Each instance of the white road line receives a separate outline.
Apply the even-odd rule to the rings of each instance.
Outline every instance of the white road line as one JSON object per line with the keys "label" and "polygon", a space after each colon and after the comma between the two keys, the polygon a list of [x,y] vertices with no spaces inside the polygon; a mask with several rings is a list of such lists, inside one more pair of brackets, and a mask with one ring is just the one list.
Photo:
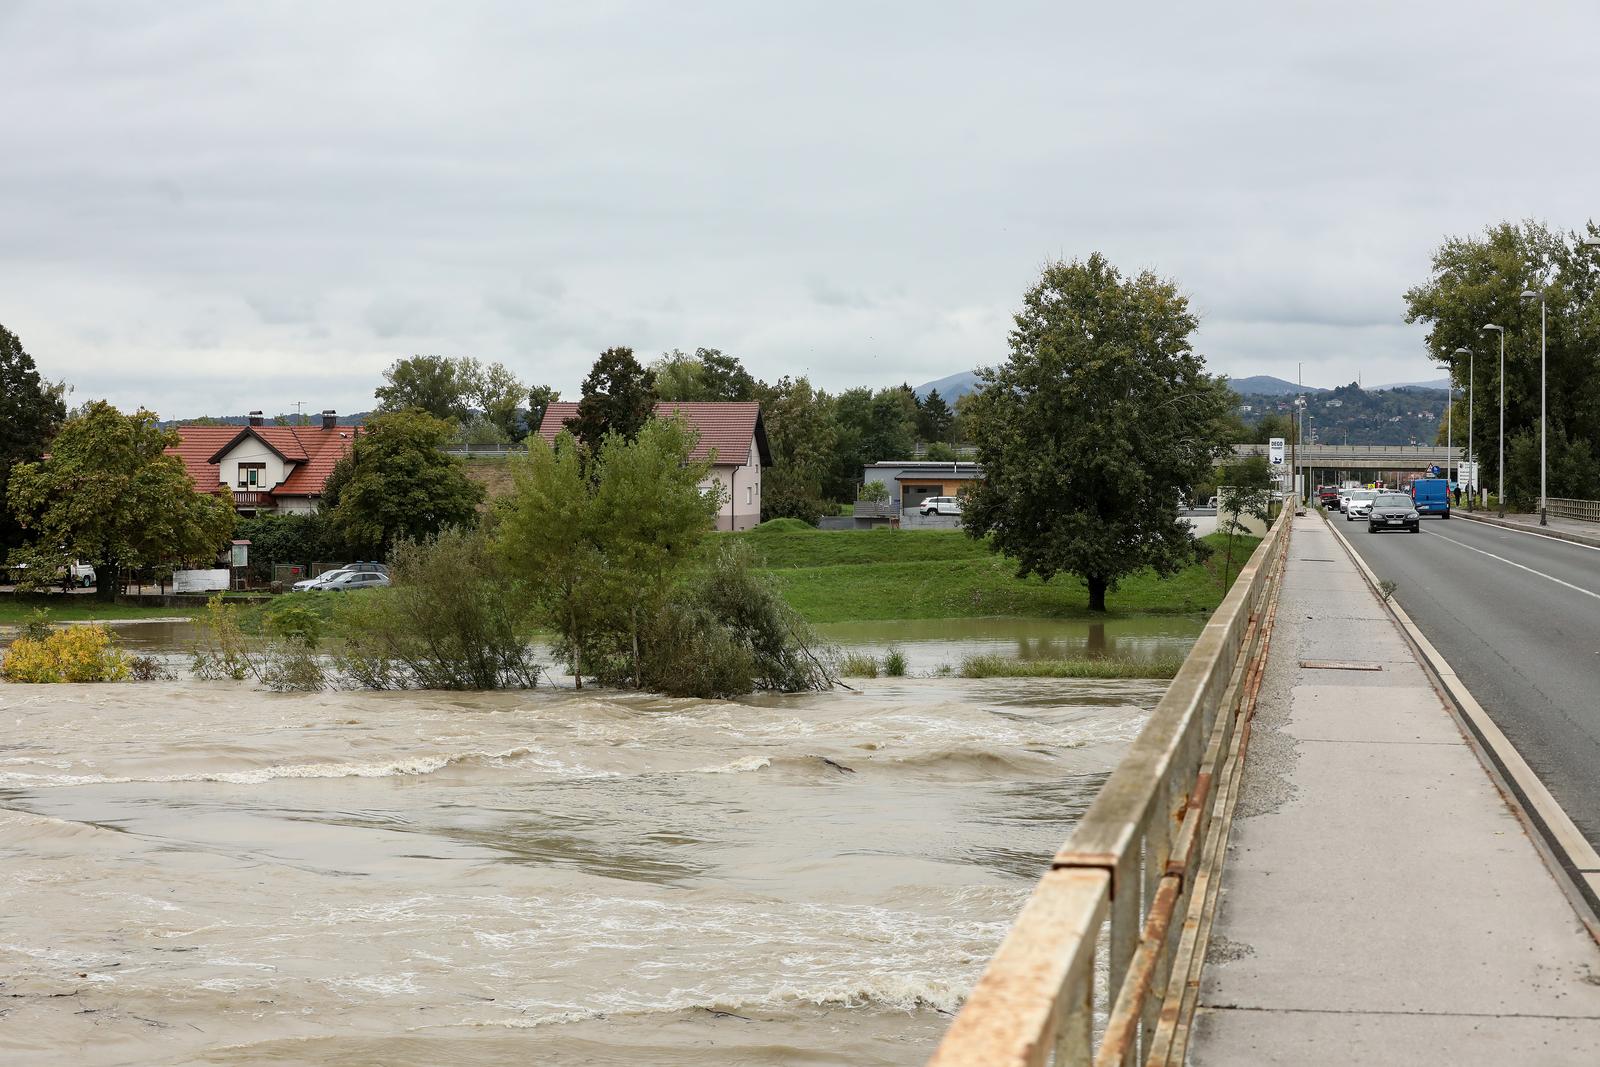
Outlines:
{"label": "white road line", "polygon": [[1481,525],[1490,529],[1539,538],[1559,544],[1587,550],[1600,552],[1600,547],[1570,540],[1534,530],[1505,526],[1490,522],[1480,522],[1475,525]]}
{"label": "white road line", "polygon": [[1468,550],[1484,555],[1513,567],[1523,570],[1575,591],[1599,600],[1600,593],[1589,590],[1498,555],[1463,543],[1454,539],[1432,531],[1428,531],[1431,535]]}

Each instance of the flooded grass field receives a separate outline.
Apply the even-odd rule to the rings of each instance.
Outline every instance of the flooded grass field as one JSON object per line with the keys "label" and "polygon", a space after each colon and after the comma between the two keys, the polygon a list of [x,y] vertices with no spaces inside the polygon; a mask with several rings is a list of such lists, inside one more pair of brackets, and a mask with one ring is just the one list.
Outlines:
{"label": "flooded grass field", "polygon": [[0,1061],[45,1064],[921,1063],[1052,854],[1161,695],[1159,681],[873,681],[864,692],[706,702],[556,688],[501,694],[339,693],[278,696],[223,683],[0,687]]}

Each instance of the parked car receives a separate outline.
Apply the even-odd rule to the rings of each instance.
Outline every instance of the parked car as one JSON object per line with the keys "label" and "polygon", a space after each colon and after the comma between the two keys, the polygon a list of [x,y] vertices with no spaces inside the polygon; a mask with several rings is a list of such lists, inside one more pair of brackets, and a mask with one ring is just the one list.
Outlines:
{"label": "parked car", "polygon": [[357,562],[346,565],[343,569],[357,573],[375,573],[389,576],[390,572],[386,564],[375,562]]}
{"label": "parked car", "polygon": [[386,587],[392,584],[388,576],[375,572],[347,572],[320,586],[314,588],[318,591],[330,591],[337,592]]}
{"label": "parked car", "polygon": [[[57,570],[56,578],[63,586],[72,585],[88,588],[97,584],[97,577],[93,566],[79,561],[74,561],[69,565]],[[12,581],[21,581],[26,575],[30,566],[24,562],[8,568],[8,575]]]}
{"label": "parked car", "polygon": [[1204,508],[1214,511],[1218,510],[1220,506],[1220,497],[1215,495],[1209,497]]}
{"label": "parked car", "polygon": [[346,568],[339,568],[325,571],[316,576],[293,583],[292,587],[293,591],[305,591],[319,588],[329,581],[351,572]]}
{"label": "parked car", "polygon": [[1410,496],[1397,492],[1378,493],[1375,499],[1369,506],[1368,532],[1373,533],[1386,529],[1403,528],[1412,533],[1420,533],[1420,515]]}
{"label": "parked car", "polygon": [[1347,499],[1346,516],[1346,521],[1354,521],[1359,518],[1367,517],[1370,513],[1374,500],[1379,494],[1378,490],[1359,489],[1351,491]]}
{"label": "parked car", "polygon": [[959,498],[952,496],[937,496],[925,499],[920,506],[920,512],[923,516],[934,515],[951,515],[958,516],[962,514],[962,506]]}

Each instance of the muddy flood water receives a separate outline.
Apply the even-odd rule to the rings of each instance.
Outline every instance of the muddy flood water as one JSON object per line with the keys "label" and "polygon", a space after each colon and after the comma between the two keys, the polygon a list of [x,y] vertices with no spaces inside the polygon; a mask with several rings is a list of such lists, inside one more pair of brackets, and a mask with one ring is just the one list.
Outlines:
{"label": "muddy flood water", "polygon": [[275,696],[240,685],[179,682],[93,686],[0,686],[0,1056],[4,1064],[917,1064],[926,1057],[1053,852],[1158,699],[1164,683],[906,679],[872,681],[864,692],[706,703],[555,688],[515,694],[359,693]]}

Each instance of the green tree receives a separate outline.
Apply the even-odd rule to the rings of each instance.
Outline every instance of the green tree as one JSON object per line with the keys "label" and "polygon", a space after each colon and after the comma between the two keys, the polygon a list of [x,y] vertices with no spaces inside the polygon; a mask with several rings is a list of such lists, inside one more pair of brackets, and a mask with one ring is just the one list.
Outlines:
{"label": "green tree", "polygon": [[635,438],[653,415],[656,399],[653,373],[640,365],[629,347],[613,347],[602,353],[583,382],[577,413],[571,424],[575,436],[593,453],[600,451],[607,435],[616,434],[627,440]]}
{"label": "green tree", "polygon": [[506,441],[520,442],[536,424],[530,427],[524,425],[520,408],[529,391],[503,363],[494,362],[470,375],[471,399],[481,413],[481,417],[496,428]]}
{"label": "green tree", "polygon": [[651,366],[655,379],[655,392],[662,401],[693,402],[736,402],[756,399],[761,385],[744,368],[738,359],[717,349],[698,348],[692,356],[676,349],[665,354]]}
{"label": "green tree", "polygon": [[529,388],[528,399],[528,413],[527,424],[530,434],[537,434],[545,413],[550,405],[560,400],[560,391],[546,385],[535,385]]}
{"label": "green tree", "polygon": [[395,412],[416,408],[444,421],[461,422],[470,414],[472,397],[477,387],[475,362],[447,357],[419,355],[395,361],[384,373],[386,383],[374,390],[381,412]]}
{"label": "green tree", "polygon": [[1231,580],[1235,541],[1238,536],[1248,531],[1243,519],[1254,518],[1264,523],[1269,519],[1273,476],[1266,455],[1256,452],[1224,468],[1221,475],[1218,513],[1221,531],[1227,535],[1226,550],[1221,582],[1224,591],[1228,588]]}
{"label": "green tree", "polygon": [[1233,402],[1224,385],[1207,374],[1189,339],[1197,324],[1175,284],[1147,272],[1126,279],[1097,252],[1086,260],[1048,264],[1015,318],[1009,362],[983,371],[984,388],[972,406],[972,431],[986,475],[964,506],[965,528],[972,537],[988,537],[992,548],[1017,559],[1019,576],[1034,574],[1047,580],[1061,571],[1079,575],[1088,589],[1090,610],[1106,611],[1106,594],[1123,577],[1147,567],[1170,576],[1196,557],[1196,541],[1177,513],[1180,489],[1205,479],[1222,447],[1223,419]]}
{"label": "green tree", "polygon": [[330,507],[333,526],[354,552],[382,556],[399,537],[423,542],[448,527],[472,527],[484,490],[467,477],[461,461],[443,452],[456,433],[450,423],[416,409],[376,415],[353,441],[350,454],[340,462],[324,491],[324,508]]}
{"label": "green tree", "polygon": [[[65,407],[62,396],[63,388],[42,379],[31,356],[25,351],[18,337],[0,325],[0,505],[5,501],[10,472],[16,464],[38,460],[65,418]],[[6,508],[0,506],[0,559],[8,549],[21,545],[23,532]]]}
{"label": "green tree", "polygon": [[[1517,464],[1515,442],[1523,433],[1532,434],[1536,453],[1540,414],[1540,301],[1521,298],[1524,289],[1543,294],[1547,310],[1546,386],[1550,496],[1580,495],[1591,489],[1583,457],[1600,455],[1600,251],[1583,247],[1583,241],[1600,239],[1600,228],[1591,222],[1583,233],[1559,233],[1538,222],[1496,224],[1477,237],[1449,238],[1435,251],[1430,279],[1406,292],[1407,321],[1427,323],[1426,345],[1431,358],[1445,368],[1463,394],[1471,384],[1476,394],[1473,431],[1480,457],[1492,465],[1499,438],[1500,344],[1495,334],[1481,330],[1488,322],[1505,327],[1505,417],[1508,493],[1527,505],[1538,497],[1537,466]],[[1468,438],[1464,416],[1453,423],[1458,444]],[[1459,346],[1477,353],[1474,360],[1453,355]],[[1468,383],[1469,367],[1477,381]]]}
{"label": "green tree", "polygon": [[771,386],[761,386],[759,396],[773,464],[764,474],[762,482],[762,520],[791,516],[815,525],[825,510],[824,493],[837,437],[830,396],[814,389],[807,378],[792,379],[786,376]]}
{"label": "green tree", "polygon": [[918,434],[926,442],[950,442],[954,423],[954,413],[941,395],[934,388],[921,403],[918,414]]}
{"label": "green tree", "polygon": [[233,532],[235,518],[230,496],[197,492],[180,458],[163,451],[178,444],[178,433],[158,427],[155,413],[142,409],[128,416],[104,401],[92,401],[65,423],[51,444],[49,457],[40,462],[19,464],[12,469],[8,495],[10,507],[20,526],[34,538],[31,547],[16,553],[37,575],[52,574],[74,558],[91,562],[97,570],[100,599],[114,598],[119,567],[138,569],[214,559]]}
{"label": "green tree", "polygon": [[602,598],[605,574],[602,541],[606,531],[596,522],[595,484],[585,477],[580,447],[570,432],[563,431],[552,446],[539,437],[530,438],[528,456],[511,460],[515,487],[504,508],[499,526],[499,550],[513,572],[521,577],[531,594],[537,621],[562,636],[558,643],[581,690],[584,671],[583,651],[590,641],[590,631],[605,614]]}
{"label": "green tree", "polygon": [[606,436],[593,471],[597,489],[593,506],[596,525],[604,532],[604,572],[609,592],[604,599],[615,607],[614,626],[626,639],[634,687],[641,685],[641,637],[643,627],[662,602],[685,565],[694,560],[721,503],[715,494],[703,491],[699,484],[709,476],[710,463],[690,460],[696,436],[683,419],[651,419],[632,442],[616,432]]}

